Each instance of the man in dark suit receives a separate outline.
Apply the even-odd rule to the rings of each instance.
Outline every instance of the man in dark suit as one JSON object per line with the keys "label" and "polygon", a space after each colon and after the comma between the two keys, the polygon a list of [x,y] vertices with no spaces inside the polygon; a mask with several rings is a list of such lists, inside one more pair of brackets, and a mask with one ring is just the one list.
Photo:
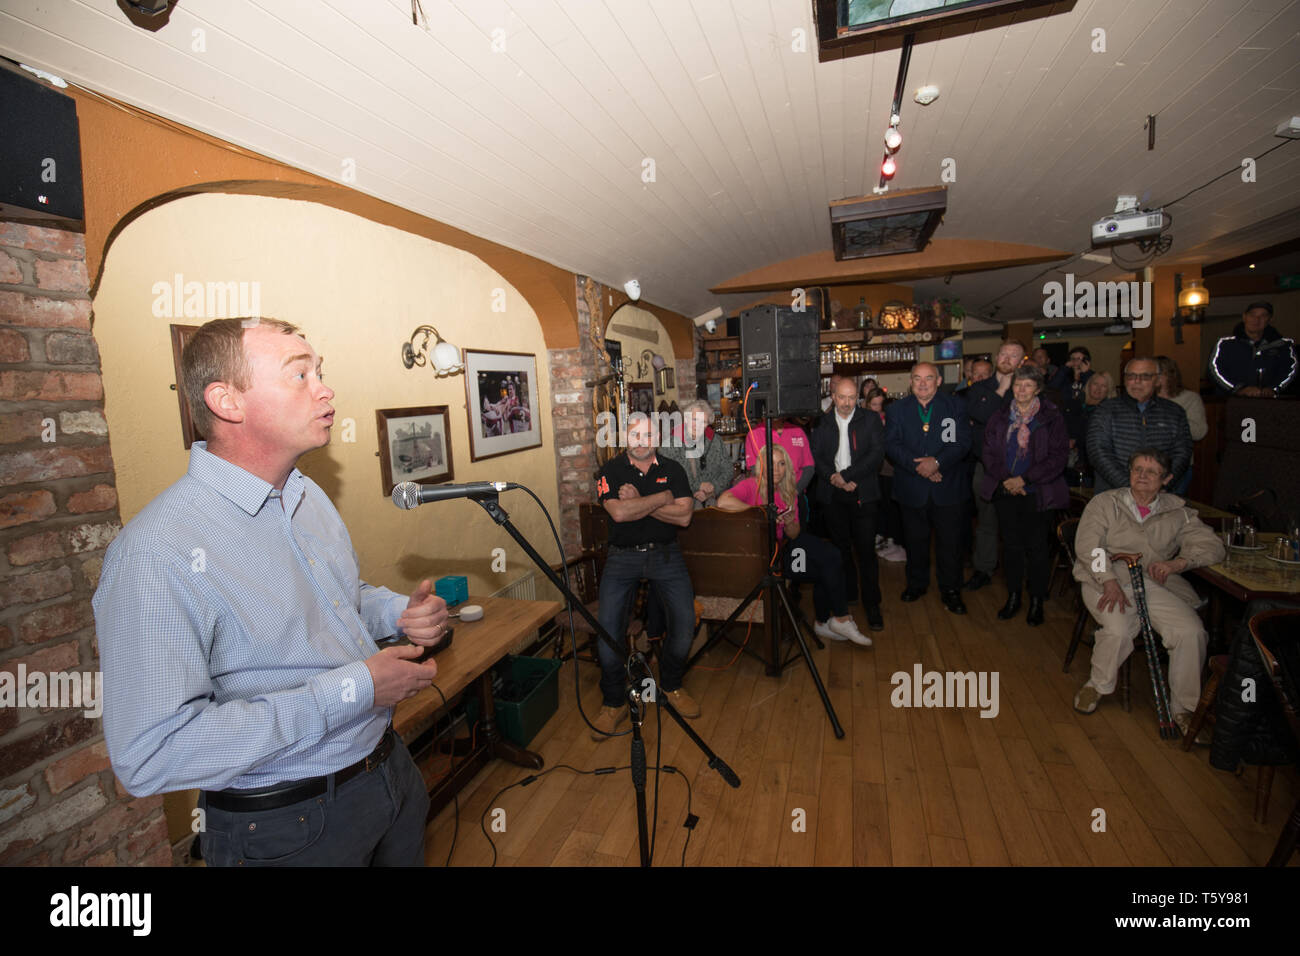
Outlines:
{"label": "man in dark suit", "polygon": [[893,493],[901,508],[907,557],[906,568],[907,587],[902,596],[904,602],[915,601],[926,592],[929,580],[930,535],[933,529],[937,547],[936,574],[944,606],[957,615],[967,612],[961,597],[961,526],[970,492],[968,473],[963,463],[971,444],[971,427],[964,403],[955,396],[939,393],[940,371],[934,364],[922,362],[913,366],[910,376],[912,394],[888,407],[886,426],[886,454],[895,469]]}
{"label": "man in dark suit", "polygon": [[[984,472],[982,458],[985,425],[999,410],[1010,405],[1013,397],[1011,389],[1012,376],[1025,359],[1025,347],[1015,339],[1002,343],[997,353],[995,371],[988,378],[972,385],[964,396],[971,429],[971,446],[967,463],[972,479],[972,489],[978,489],[983,482]],[[976,520],[972,555],[973,573],[963,586],[968,590],[977,590],[991,583],[998,559],[998,533],[996,512],[991,502],[986,501],[975,492],[973,497]],[[969,522],[963,517],[963,542],[969,539]]]}
{"label": "man in dark suit", "polygon": [[[875,537],[879,494],[878,476],[884,459],[884,429],[877,413],[857,406],[857,389],[852,378],[845,377],[836,382],[833,392],[834,405],[822,415],[812,435],[812,450],[816,472],[816,497],[823,510],[830,536],[843,558],[844,578],[850,601],[855,592],[860,596],[869,628],[875,631],[883,630]],[[855,546],[858,554],[856,572],[853,553]]]}

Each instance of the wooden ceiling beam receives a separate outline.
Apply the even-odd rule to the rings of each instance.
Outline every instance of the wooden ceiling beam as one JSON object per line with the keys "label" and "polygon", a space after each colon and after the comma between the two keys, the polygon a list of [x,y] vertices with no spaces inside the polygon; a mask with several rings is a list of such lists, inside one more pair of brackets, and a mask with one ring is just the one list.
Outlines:
{"label": "wooden ceiling beam", "polygon": [[893,282],[1046,263],[1070,258],[1071,252],[1037,246],[988,240],[952,239],[934,239],[923,252],[837,262],[829,250],[817,252],[776,263],[733,277],[710,288],[711,293],[720,294],[786,290],[797,287],[840,285],[867,282]]}

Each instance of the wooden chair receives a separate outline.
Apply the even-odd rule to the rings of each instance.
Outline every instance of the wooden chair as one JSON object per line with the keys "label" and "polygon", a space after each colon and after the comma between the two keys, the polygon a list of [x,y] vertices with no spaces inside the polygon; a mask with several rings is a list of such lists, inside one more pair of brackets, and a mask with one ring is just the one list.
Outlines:
{"label": "wooden chair", "polygon": [[[1090,647],[1094,643],[1092,639],[1084,640],[1084,634],[1090,615],[1076,589],[1078,607],[1072,630],[1071,639],[1063,664],[1063,670],[1067,674],[1080,644],[1085,643]],[[1079,521],[1079,517],[1067,517],[1058,524],[1056,532],[1059,546],[1068,559],[1072,568],[1075,560],[1075,540]]]}
{"label": "wooden chair", "polygon": [[[1073,586],[1072,568],[1075,560],[1073,544],[1078,522],[1078,518],[1066,517],[1057,523],[1055,539],[1051,552],[1052,569],[1047,593],[1049,597],[1055,589],[1058,597]],[[1062,528],[1068,522],[1073,522],[1063,535]],[[1058,576],[1061,580],[1060,586],[1056,587]]]}
{"label": "wooden chair", "polygon": [[[1229,654],[1211,656],[1208,664],[1210,672],[1182,743],[1182,750],[1190,751],[1198,734],[1208,721],[1212,728],[1215,722],[1215,706],[1218,690],[1229,663]],[[1253,817],[1257,823],[1265,823],[1275,769],[1272,764],[1258,764],[1255,805]]]}
{"label": "wooden chair", "polygon": [[[1300,746],[1300,608],[1286,608],[1266,611],[1256,615],[1250,620],[1249,626],[1257,652],[1272,681],[1296,744]],[[1300,841],[1300,800],[1297,800],[1268,862],[1269,867],[1285,866],[1295,852]]]}

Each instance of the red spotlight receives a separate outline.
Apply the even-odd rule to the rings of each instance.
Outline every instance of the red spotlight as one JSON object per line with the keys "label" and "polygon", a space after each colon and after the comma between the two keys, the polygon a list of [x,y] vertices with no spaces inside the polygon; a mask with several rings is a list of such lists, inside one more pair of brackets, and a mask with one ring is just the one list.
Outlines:
{"label": "red spotlight", "polygon": [[881,176],[888,178],[893,177],[896,172],[896,164],[893,156],[887,156],[882,163],[881,168]]}

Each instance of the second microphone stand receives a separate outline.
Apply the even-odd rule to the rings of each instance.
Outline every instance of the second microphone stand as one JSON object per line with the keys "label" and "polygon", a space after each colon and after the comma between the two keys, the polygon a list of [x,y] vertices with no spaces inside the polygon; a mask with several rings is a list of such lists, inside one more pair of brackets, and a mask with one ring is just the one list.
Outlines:
{"label": "second microphone stand", "polygon": [[[772,659],[768,666],[768,675],[779,676],[789,662],[780,660],[780,637],[785,623],[790,624],[790,631],[798,645],[837,739],[843,739],[845,733],[823,683],[801,626],[803,616],[792,603],[782,577],[777,573],[780,556],[777,552],[769,563],[769,567],[736,609],[710,636],[707,642],[688,662],[688,668],[705,655],[760,596],[766,596],[765,610],[772,609],[772,618],[768,624],[772,632]],[[773,415],[764,414],[766,445],[760,452],[766,455],[766,512],[768,528],[768,546],[772,548],[777,540],[776,523],[775,486],[773,468]],[[797,488],[795,501],[785,503],[798,512]]]}

